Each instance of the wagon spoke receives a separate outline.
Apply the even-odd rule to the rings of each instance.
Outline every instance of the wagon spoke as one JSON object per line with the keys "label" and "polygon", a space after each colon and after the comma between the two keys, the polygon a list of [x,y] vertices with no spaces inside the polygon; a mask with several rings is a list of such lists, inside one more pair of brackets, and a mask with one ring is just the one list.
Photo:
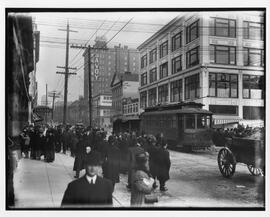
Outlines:
{"label": "wagon spoke", "polygon": [[249,170],[252,175],[257,176],[262,175],[261,169],[259,168],[257,168],[252,165],[249,165],[247,166]]}

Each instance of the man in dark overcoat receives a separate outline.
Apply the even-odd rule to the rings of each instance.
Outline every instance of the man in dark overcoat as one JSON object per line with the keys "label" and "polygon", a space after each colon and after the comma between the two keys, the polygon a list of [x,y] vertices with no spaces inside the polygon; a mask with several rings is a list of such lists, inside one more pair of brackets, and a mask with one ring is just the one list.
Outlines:
{"label": "man in dark overcoat", "polygon": [[78,139],[79,140],[76,146],[75,157],[73,168],[73,172],[74,170],[76,173],[74,177],[75,178],[79,178],[80,171],[82,170],[84,166],[83,165],[83,159],[85,152],[85,147],[86,147],[84,143],[83,136],[77,133]]}
{"label": "man in dark overcoat", "polygon": [[154,183],[153,187],[156,188],[157,186],[156,182],[157,176],[157,172],[159,169],[156,162],[157,161],[156,156],[157,158],[157,151],[159,150],[157,146],[157,142],[155,137],[151,135],[150,135],[148,139],[149,144],[148,146],[148,150],[147,150],[149,154],[149,164],[150,172],[152,176],[153,180],[154,178]]}
{"label": "man in dark overcoat", "polygon": [[160,191],[167,191],[167,189],[165,186],[165,182],[170,179],[169,174],[169,172],[171,164],[170,159],[169,153],[167,149],[167,144],[165,141],[158,149],[156,153],[156,160],[155,158],[156,165],[158,169],[156,170],[157,174],[157,179],[159,180],[160,184]]}
{"label": "man in dark overcoat", "polygon": [[116,141],[115,141],[110,144],[107,145],[107,149],[105,155],[105,159],[104,166],[105,170],[103,171],[104,173],[104,177],[112,181],[113,186],[114,188],[115,183],[119,183],[120,163],[121,155],[120,150],[116,145]]}
{"label": "man in dark overcoat", "polygon": [[63,207],[87,207],[96,206],[94,207],[101,206],[112,206],[112,197],[113,187],[111,181],[105,178],[100,177],[98,174],[101,166],[100,155],[98,152],[94,152],[86,159],[85,164],[86,175],[76,180],[69,183],[63,197],[61,205]]}

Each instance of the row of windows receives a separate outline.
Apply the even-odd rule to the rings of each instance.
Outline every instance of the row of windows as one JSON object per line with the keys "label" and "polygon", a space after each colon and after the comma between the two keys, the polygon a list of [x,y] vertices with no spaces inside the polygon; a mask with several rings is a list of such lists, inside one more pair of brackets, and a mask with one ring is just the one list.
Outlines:
{"label": "row of windows", "polygon": [[113,97],[117,97],[122,95],[122,89],[120,85],[119,87],[117,87],[112,90],[113,96]]}
{"label": "row of windows", "polygon": [[112,105],[113,109],[118,110],[118,111],[122,109],[121,108],[122,104],[120,100],[116,101],[112,101]]}
{"label": "row of windows", "polygon": [[[181,62],[182,57],[181,55],[176,57],[171,61],[172,63],[171,68],[172,66],[172,74],[174,74],[180,72],[182,69],[182,60]],[[160,79],[164,78],[168,76],[168,62],[166,62],[161,65],[160,66],[159,75]],[[149,73],[150,78],[149,81],[151,83],[157,80],[157,69],[156,67],[152,69],[151,69]],[[147,74],[146,72],[142,74],[141,75],[141,86],[143,86],[147,84]]]}
{"label": "row of windows", "polygon": [[[186,56],[187,58],[186,64],[186,68],[188,68],[197,65],[199,62],[199,47],[197,47],[193,49],[189,51],[188,51]],[[171,69],[172,74],[178,73],[178,72],[182,71],[182,55],[180,55],[172,59],[171,63],[172,71]],[[165,62],[159,66],[159,77],[160,79],[164,78],[168,76],[168,62]],[[151,69],[149,73],[150,78],[149,81],[151,83],[157,80],[157,69],[156,67],[152,69]],[[147,72],[141,74],[141,86],[143,86],[147,84]]]}
{"label": "row of windows", "polygon": [[[233,74],[215,73],[209,73],[209,97],[232,98],[239,98],[238,87],[238,75]],[[264,76],[243,75],[243,99],[260,99],[264,98]],[[195,99],[200,97],[200,83],[199,74],[195,74],[184,79],[184,86],[185,100],[190,99]],[[148,107],[154,106],[159,103],[163,103],[168,102],[168,90],[169,86],[167,83],[156,88],[148,89]],[[182,79],[170,82],[170,102],[179,102],[183,100],[183,86]],[[140,93],[140,106],[143,108],[147,106],[147,91],[145,91]]]}
{"label": "row of windows", "polygon": [[[215,18],[210,19],[210,36],[226,37],[230,37],[235,38],[236,36],[236,20],[231,19]],[[243,21],[243,38],[245,39],[264,40],[264,23],[251,22]],[[199,19],[186,27],[186,45],[199,37]],[[182,47],[182,32],[179,32],[171,38],[171,48],[172,52]],[[168,55],[168,41],[164,41],[159,47],[160,52],[159,54],[159,58],[163,58],[164,56]],[[157,60],[157,48],[152,49],[149,54],[150,56],[149,63],[151,64]],[[141,59],[141,68],[147,67],[147,53]]]}
{"label": "row of windows", "polygon": [[132,103],[134,104],[124,105],[123,108],[123,114],[137,113],[138,111],[138,103]]}
{"label": "row of windows", "polygon": [[[265,112],[264,107],[248,106],[243,106],[243,119],[248,120],[257,120],[259,119],[264,120],[265,116]],[[239,108],[238,106],[220,105],[209,105],[209,111],[213,112],[216,115],[229,115],[238,116],[239,114]]]}
{"label": "row of windows", "polygon": [[113,98],[110,96],[104,96],[104,98],[103,96],[104,100],[111,100]]}
{"label": "row of windows", "polygon": [[[210,53],[210,63],[221,64],[232,65],[236,65],[236,47],[231,46],[209,45]],[[262,49],[244,48],[243,56],[244,60],[244,66],[264,66],[264,50]],[[186,53],[186,68],[188,68],[199,64],[199,46]],[[178,73],[178,72],[182,71],[182,54],[172,59],[171,64],[172,70],[172,74]],[[168,76],[168,61],[160,65],[159,74],[160,79],[164,78]],[[151,83],[157,80],[157,67],[150,70],[149,76],[150,76],[149,82]],[[147,74],[146,72],[141,75],[141,86],[147,85]]]}
{"label": "row of windows", "polygon": [[[237,28],[236,24],[236,20],[232,19],[216,18],[212,18],[210,21],[210,35],[214,36],[225,37],[230,37],[235,38],[236,36],[236,28]],[[243,38],[245,39],[258,40],[264,40],[264,24],[262,23],[256,22],[252,22],[244,21],[243,24]]]}
{"label": "row of windows", "polygon": [[[158,95],[158,103],[164,103],[168,102],[168,89],[169,85],[167,84],[163,84],[165,85],[162,85],[157,88],[153,88],[148,91],[148,106],[153,106],[157,104],[156,100]],[[196,74],[189,77],[185,78],[185,99],[193,99],[198,98],[200,93],[199,74]],[[182,79],[179,79],[179,80],[171,82],[170,85],[170,101],[173,102],[178,102],[182,101],[183,92],[182,87]],[[145,91],[140,93],[140,107],[144,108],[145,107],[147,106],[147,91]]]}
{"label": "row of windows", "polygon": [[[210,52],[210,63],[223,64],[236,65],[236,47],[230,46],[211,45],[209,46]],[[247,48],[243,48],[243,52],[244,66],[264,66],[264,50],[262,49]]]}
{"label": "row of windows", "polygon": [[[233,74],[213,73],[209,73],[209,96],[212,97],[233,98],[238,98],[238,75]],[[264,76],[247,75],[243,75],[243,98],[246,99],[263,99],[264,97]]]}

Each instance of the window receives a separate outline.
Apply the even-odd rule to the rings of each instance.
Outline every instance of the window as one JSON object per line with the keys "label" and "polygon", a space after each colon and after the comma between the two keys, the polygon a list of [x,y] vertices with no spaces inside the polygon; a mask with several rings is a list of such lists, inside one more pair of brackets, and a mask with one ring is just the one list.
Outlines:
{"label": "window", "polygon": [[132,105],[130,105],[132,104],[128,105],[128,113],[132,113]]}
{"label": "window", "polygon": [[264,66],[264,50],[262,49],[258,49],[244,48],[244,65],[247,66]]}
{"label": "window", "polygon": [[210,126],[210,120],[211,120],[210,116],[205,115],[201,114],[197,114],[197,126],[198,130],[200,128],[209,128]]}
{"label": "window", "polygon": [[216,115],[233,115],[237,116],[238,114],[238,106],[234,106],[222,105],[209,105],[209,110],[215,114]]}
{"label": "window", "polygon": [[181,71],[182,69],[182,63],[181,59],[182,57],[181,55],[173,59],[172,60],[172,74],[174,74]]}
{"label": "window", "polygon": [[174,51],[180,48],[181,46],[182,48],[182,32],[179,33],[172,37],[172,51]]}
{"label": "window", "polygon": [[145,108],[147,105],[147,92],[145,91],[143,92],[141,92],[140,95],[140,108]]}
{"label": "window", "polygon": [[161,65],[160,66],[160,73],[159,76],[160,74],[160,79],[161,79],[168,76],[168,63],[167,62]]}
{"label": "window", "polygon": [[157,68],[153,68],[152,70],[151,68],[149,75],[150,73],[150,83],[151,83],[157,80]]}
{"label": "window", "polygon": [[262,23],[248,22],[244,21],[243,26],[244,24],[244,30],[243,35],[244,39],[260,40],[264,40],[264,24]]}
{"label": "window", "polygon": [[254,99],[262,99],[264,96],[264,76],[245,75],[244,75],[243,76],[243,98]]}
{"label": "window", "polygon": [[136,103],[135,106],[135,112],[138,112],[138,103]]}
{"label": "window", "polygon": [[197,21],[186,27],[186,44],[194,40],[199,37],[199,20],[197,20]]}
{"label": "window", "polygon": [[230,64],[235,65],[236,63],[236,48],[234,47],[224,46],[220,46],[210,45],[210,61],[211,63],[222,64]]}
{"label": "window", "polygon": [[171,90],[171,94],[170,99],[171,97],[171,102],[181,102],[182,100],[182,79],[179,80],[171,82],[170,86]]}
{"label": "window", "polygon": [[146,72],[142,74],[141,77],[141,86],[143,86],[147,84],[147,72]]}
{"label": "window", "polygon": [[197,47],[191,50],[186,53],[186,68],[188,68],[196,65],[199,64],[199,47]]}
{"label": "window", "polygon": [[162,85],[158,87],[158,102],[160,103],[164,103],[168,101],[168,84],[163,84],[165,85]]}
{"label": "window", "polygon": [[199,74],[194,74],[196,75],[193,75],[189,77],[185,78],[185,99],[194,99],[199,97],[200,95],[200,89]]}
{"label": "window", "polygon": [[236,36],[236,21],[234,20],[219,18],[213,18],[210,22],[210,35],[214,36],[225,37],[231,37],[235,38]]}
{"label": "window", "polygon": [[145,54],[145,55],[141,57],[141,68],[143,68],[147,66],[147,54]]}
{"label": "window", "polygon": [[265,112],[264,107],[247,106],[243,106],[243,119],[250,120],[259,120],[257,119],[264,120],[265,118]]}
{"label": "window", "polygon": [[233,98],[238,98],[238,75],[231,74],[215,73],[209,73],[209,96],[214,97]]}
{"label": "window", "polygon": [[193,114],[189,114],[191,115],[186,115],[185,118],[185,123],[186,129],[195,129],[195,115]]}
{"label": "window", "polygon": [[167,55],[168,53],[168,41],[165,42],[160,45],[160,58],[161,58]]}
{"label": "window", "polygon": [[123,114],[127,114],[127,105],[124,105],[123,108]]}
{"label": "window", "polygon": [[149,107],[154,106],[156,105],[156,101],[157,89],[155,88],[151,89],[148,91],[148,105]]}
{"label": "window", "polygon": [[150,51],[150,64],[156,61],[157,59],[157,49],[156,48]]}

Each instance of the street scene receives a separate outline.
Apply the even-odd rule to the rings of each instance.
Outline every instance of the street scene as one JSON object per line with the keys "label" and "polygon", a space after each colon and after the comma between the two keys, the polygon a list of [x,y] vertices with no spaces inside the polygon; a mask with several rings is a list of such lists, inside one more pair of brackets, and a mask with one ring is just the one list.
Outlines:
{"label": "street scene", "polygon": [[242,209],[265,210],[266,204],[265,179],[266,156],[265,139],[265,81],[265,9],[232,10],[202,11],[98,11],[81,12],[71,8],[64,12],[10,10],[6,10],[6,54],[7,58],[6,71],[6,210],[37,209],[155,209]]}

